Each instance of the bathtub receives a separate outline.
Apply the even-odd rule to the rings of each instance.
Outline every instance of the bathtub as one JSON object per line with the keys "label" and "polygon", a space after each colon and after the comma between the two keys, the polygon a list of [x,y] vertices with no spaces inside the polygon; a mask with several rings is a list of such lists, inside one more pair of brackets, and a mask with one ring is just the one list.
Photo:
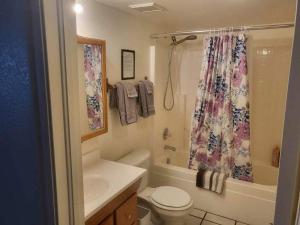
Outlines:
{"label": "bathtub", "polygon": [[[275,208],[276,195],[277,185],[276,187],[278,169],[266,166],[258,162],[253,162],[254,176],[255,182],[264,182],[264,184],[252,183],[241,181],[235,179],[229,178],[226,181],[224,192],[222,196],[203,189],[195,187],[196,171],[166,163],[166,158],[152,164],[150,175],[150,185],[154,187],[158,186],[169,185],[181,188],[187,191],[193,198],[195,207],[201,209],[220,215],[235,219],[242,222],[253,225],[268,225],[274,222],[273,221]],[[262,177],[266,175],[269,177],[267,180]],[[272,185],[265,185],[267,184],[274,184]]]}

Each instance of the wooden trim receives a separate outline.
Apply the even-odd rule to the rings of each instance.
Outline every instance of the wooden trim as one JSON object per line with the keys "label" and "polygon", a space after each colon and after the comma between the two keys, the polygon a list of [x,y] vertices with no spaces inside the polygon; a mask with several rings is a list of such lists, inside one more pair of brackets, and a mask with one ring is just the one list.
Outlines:
{"label": "wooden trim", "polygon": [[106,205],[101,209],[94,215],[85,222],[85,225],[97,225],[107,217],[112,214],[113,214],[116,209],[120,206],[128,199],[135,194],[136,194],[138,188],[139,188],[141,180],[139,180],[133,184],[129,187],[123,192]]}
{"label": "wooden trim", "polygon": [[85,44],[100,45],[102,49],[102,85],[103,107],[104,105],[103,113],[104,123],[104,127],[95,131],[82,136],[81,137],[81,142],[83,142],[87,140],[95,137],[108,132],[108,115],[107,96],[107,87],[106,60],[106,41],[104,40],[89,38],[84,37],[80,36],[77,36],[77,43],[80,44]]}
{"label": "wooden trim", "polygon": [[85,37],[81,36],[77,36],[77,43],[80,44],[85,44],[100,45],[102,46],[103,45],[105,46],[106,45],[106,41],[105,40],[90,38]]}

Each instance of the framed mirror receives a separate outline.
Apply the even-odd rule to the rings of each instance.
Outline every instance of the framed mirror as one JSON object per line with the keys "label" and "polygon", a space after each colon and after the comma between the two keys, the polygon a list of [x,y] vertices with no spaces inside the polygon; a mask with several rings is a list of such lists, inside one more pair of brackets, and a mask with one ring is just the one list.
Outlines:
{"label": "framed mirror", "polygon": [[78,36],[77,42],[78,44],[78,68],[80,112],[80,119],[81,141],[82,142],[108,132],[107,108],[106,67],[106,42],[103,40],[87,38]]}

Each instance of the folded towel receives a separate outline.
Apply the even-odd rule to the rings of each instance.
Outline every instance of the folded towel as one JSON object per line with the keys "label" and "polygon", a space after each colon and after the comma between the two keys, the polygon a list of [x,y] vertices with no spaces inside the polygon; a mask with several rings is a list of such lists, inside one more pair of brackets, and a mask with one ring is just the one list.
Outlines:
{"label": "folded towel", "polygon": [[138,94],[136,89],[134,85],[128,82],[124,82],[123,84],[124,88],[124,100],[125,104],[126,120],[127,125],[133,123],[137,122],[138,117],[137,116],[137,100]]}
{"label": "folded towel", "polygon": [[124,87],[122,83],[120,82],[119,81],[116,85],[117,93],[117,105],[119,113],[120,119],[122,125],[126,125],[127,124],[126,120],[126,116],[125,101]]}
{"label": "folded towel", "polygon": [[215,192],[219,194],[222,194],[225,183],[227,176],[225,173],[219,173],[219,172],[202,169],[200,168],[198,171],[196,181],[196,186],[202,188]]}
{"label": "folded towel", "polygon": [[143,82],[145,86],[147,91],[146,98],[147,102],[147,106],[148,114],[151,115],[155,114],[154,99],[154,87],[152,82],[148,80],[143,80],[145,81],[141,81]]}
{"label": "folded towel", "polygon": [[154,101],[154,89],[153,84],[151,81],[145,80],[144,81],[140,81],[138,84],[139,96],[139,103],[140,107],[139,108],[139,112],[140,116],[147,117],[151,115],[155,114]]}
{"label": "folded towel", "polygon": [[144,117],[144,118],[149,116],[147,108],[146,91],[146,89],[144,83],[140,81],[141,82],[138,82],[139,99],[139,115],[143,117]]}

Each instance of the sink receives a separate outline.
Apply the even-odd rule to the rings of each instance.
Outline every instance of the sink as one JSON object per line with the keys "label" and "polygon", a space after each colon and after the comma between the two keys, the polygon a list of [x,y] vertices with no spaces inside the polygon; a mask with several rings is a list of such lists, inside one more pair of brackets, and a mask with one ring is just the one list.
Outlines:
{"label": "sink", "polygon": [[85,218],[86,220],[93,215],[112,200],[124,191],[131,185],[136,182],[143,177],[146,171],[144,169],[131,166],[111,161],[101,159],[97,159],[88,165],[84,166],[83,175],[84,208],[85,212]]}
{"label": "sink", "polygon": [[86,202],[90,202],[95,201],[101,198],[109,189],[109,182],[105,179],[100,176],[102,175],[88,175],[83,177],[84,189],[84,201]]}

